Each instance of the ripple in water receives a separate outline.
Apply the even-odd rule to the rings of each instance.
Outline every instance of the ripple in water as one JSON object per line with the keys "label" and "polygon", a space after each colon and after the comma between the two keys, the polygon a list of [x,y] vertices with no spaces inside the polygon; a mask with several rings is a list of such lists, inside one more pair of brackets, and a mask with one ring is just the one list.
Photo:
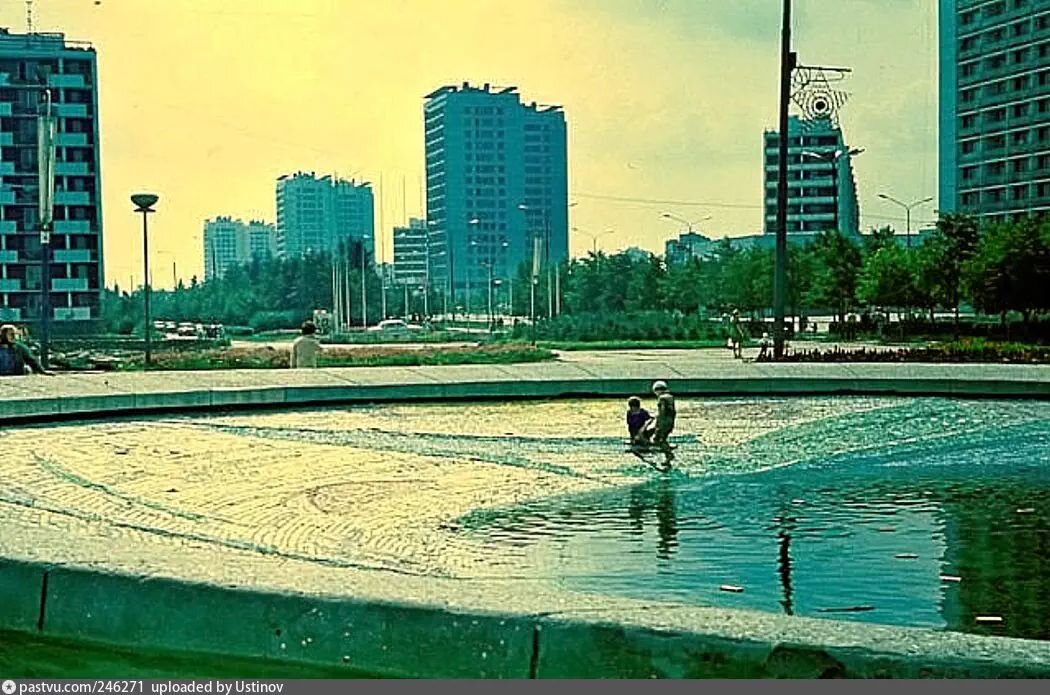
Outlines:
{"label": "ripple in water", "polygon": [[[807,422],[727,447],[698,443],[685,471],[630,487],[530,503],[507,510],[479,512],[461,520],[466,535],[487,546],[507,571],[548,578],[572,590],[626,595],[635,598],[754,609],[798,615],[1050,639],[1050,429],[1046,404],[917,400],[902,405]],[[722,585],[743,587],[741,594],[722,591]]]}

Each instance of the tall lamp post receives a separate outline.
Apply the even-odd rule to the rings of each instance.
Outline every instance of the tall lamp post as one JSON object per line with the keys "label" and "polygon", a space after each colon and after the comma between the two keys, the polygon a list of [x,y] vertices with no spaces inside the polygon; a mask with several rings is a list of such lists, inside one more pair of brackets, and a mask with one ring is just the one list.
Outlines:
{"label": "tall lamp post", "polygon": [[592,239],[592,255],[597,256],[598,250],[598,239],[603,236],[611,234],[616,231],[612,229],[607,229],[603,231],[595,233],[592,233],[577,227],[573,227],[571,231],[583,234]]}
{"label": "tall lamp post", "polygon": [[911,210],[916,207],[933,201],[934,197],[928,197],[909,203],[905,203],[886,194],[880,193],[878,197],[895,204],[904,209],[906,213],[906,239],[907,247],[911,248]]}
{"label": "tall lamp post", "polygon": [[864,148],[854,148],[849,150],[845,150],[839,149],[832,152],[816,152],[806,151],[802,153],[805,156],[823,161],[829,165],[831,170],[833,203],[833,226],[836,231],[840,231],[839,226],[839,160],[845,155],[855,156],[864,152]]}
{"label": "tall lamp post", "polygon": [[693,233],[695,226],[702,222],[712,220],[712,215],[707,215],[697,220],[691,222],[682,217],[669,212],[663,212],[661,217],[685,224],[689,233]]}
{"label": "tall lamp post", "polygon": [[148,241],[148,214],[155,212],[152,207],[159,199],[158,195],[147,193],[139,193],[131,196],[131,202],[136,206],[135,211],[142,214],[143,238],[144,286],[145,349],[145,362],[148,367],[151,363],[151,338],[152,328],[150,310],[151,296]]}

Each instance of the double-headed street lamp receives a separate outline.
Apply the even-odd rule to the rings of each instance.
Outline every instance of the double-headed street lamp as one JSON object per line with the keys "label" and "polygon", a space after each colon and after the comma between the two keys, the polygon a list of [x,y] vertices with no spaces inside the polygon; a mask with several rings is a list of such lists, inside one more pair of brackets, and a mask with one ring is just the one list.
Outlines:
{"label": "double-headed street lamp", "polygon": [[928,197],[909,203],[905,203],[886,194],[879,193],[878,197],[902,207],[906,212],[906,242],[908,247],[911,247],[911,211],[913,208],[933,201],[934,197]]}
{"label": "double-headed street lamp", "polygon": [[839,160],[844,156],[855,156],[864,152],[864,148],[854,148],[847,150],[838,149],[834,151],[819,152],[803,151],[802,156],[820,160],[829,164],[831,171],[833,199],[833,227],[836,231],[840,231],[839,226]]}
{"label": "double-headed street lamp", "polygon": [[612,229],[608,229],[597,233],[592,233],[577,227],[572,227],[573,232],[581,233],[592,239],[592,254],[597,257],[598,249],[598,239],[603,236],[611,234],[616,231]]}
{"label": "double-headed street lamp", "polygon": [[675,221],[685,225],[689,233],[693,233],[695,226],[702,222],[711,220],[713,216],[707,215],[691,222],[684,218],[675,214],[668,212],[662,212],[661,217]]}
{"label": "double-headed street lamp", "polygon": [[152,330],[150,310],[151,293],[149,263],[148,236],[148,214],[155,212],[152,207],[159,199],[158,195],[147,193],[139,193],[131,196],[131,202],[136,206],[135,211],[142,214],[143,234],[144,287],[145,348],[145,362],[148,367],[151,363],[151,334]]}

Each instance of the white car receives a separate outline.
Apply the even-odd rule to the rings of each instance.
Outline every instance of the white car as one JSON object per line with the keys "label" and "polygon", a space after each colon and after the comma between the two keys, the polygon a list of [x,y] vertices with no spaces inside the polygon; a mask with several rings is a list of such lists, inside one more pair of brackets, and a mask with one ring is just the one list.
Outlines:
{"label": "white car", "polygon": [[406,333],[413,331],[421,330],[420,326],[409,324],[400,319],[387,319],[380,322],[376,325],[369,328],[368,331],[373,332],[378,332],[391,334]]}

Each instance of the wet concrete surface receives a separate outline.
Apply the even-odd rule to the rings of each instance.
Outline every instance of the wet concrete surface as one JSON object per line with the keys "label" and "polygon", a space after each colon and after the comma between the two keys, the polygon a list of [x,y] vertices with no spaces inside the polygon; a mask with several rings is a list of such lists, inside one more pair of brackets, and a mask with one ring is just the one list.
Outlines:
{"label": "wet concrete surface", "polygon": [[[609,400],[424,405],[389,405],[216,416],[186,416],[3,429],[0,444],[7,454],[0,469],[0,515],[6,523],[0,549],[25,557],[144,567],[166,566],[178,574],[180,549],[191,546],[230,560],[229,566],[184,568],[197,579],[225,582],[263,559],[293,564],[302,579],[287,577],[288,587],[316,588],[302,568],[376,570],[385,575],[468,583],[481,593],[567,595],[622,595],[633,599],[782,610],[778,524],[790,524],[797,536],[794,553],[814,556],[796,563],[797,582],[828,589],[817,601],[811,589],[796,588],[798,614],[820,615],[823,609],[847,609],[872,603],[854,575],[867,573],[876,584],[904,576],[902,590],[922,593],[922,608],[907,620],[909,597],[894,611],[855,611],[871,621],[971,630],[979,613],[1020,615],[1027,602],[1006,610],[983,589],[955,619],[932,607],[956,586],[940,587],[940,576],[974,564],[982,586],[1011,586],[1045,598],[1047,583],[1031,580],[1036,549],[1048,547],[1046,494],[1050,403],[879,398],[681,399],[676,470],[664,477],[624,451],[623,403]],[[1007,542],[1019,567],[1010,574],[1001,560],[981,564],[973,557],[983,546]],[[67,535],[65,544],[33,545],[33,525]],[[1045,613],[1038,610],[1020,635],[1046,639]],[[992,507],[959,499],[981,499],[980,490],[1013,490]],[[1013,534],[999,516],[1030,508]],[[931,479],[926,486],[886,486],[896,476]],[[1026,460],[1005,460],[1019,441],[1026,445]],[[934,484],[930,470],[945,465],[933,478],[962,478],[958,485]],[[988,456],[1004,464],[995,470],[977,465]],[[740,595],[719,590],[723,584],[744,588]],[[1015,616],[996,633],[1010,635]],[[983,510],[979,517],[958,513],[966,508]],[[977,452],[957,461],[953,451]],[[842,511],[870,505],[851,517]]]}

